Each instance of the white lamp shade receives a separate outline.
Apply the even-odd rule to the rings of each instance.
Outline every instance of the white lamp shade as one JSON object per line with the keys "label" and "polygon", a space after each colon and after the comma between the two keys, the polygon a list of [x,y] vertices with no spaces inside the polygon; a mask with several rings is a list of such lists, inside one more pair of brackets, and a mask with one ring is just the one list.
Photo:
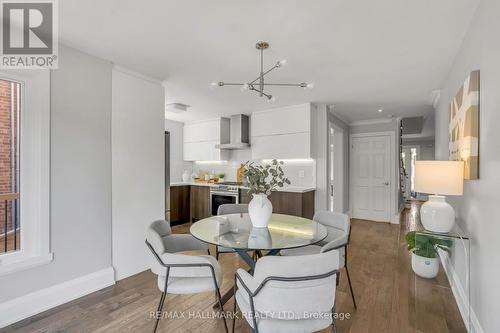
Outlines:
{"label": "white lamp shade", "polygon": [[415,181],[414,188],[416,192],[445,195],[463,195],[464,161],[415,161]]}

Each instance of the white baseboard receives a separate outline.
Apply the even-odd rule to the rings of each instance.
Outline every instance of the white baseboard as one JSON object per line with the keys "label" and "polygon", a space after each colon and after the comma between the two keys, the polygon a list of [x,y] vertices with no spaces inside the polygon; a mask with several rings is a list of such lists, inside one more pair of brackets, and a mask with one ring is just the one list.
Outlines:
{"label": "white baseboard", "polygon": [[393,224],[400,224],[400,215],[399,213],[397,214],[391,218],[390,223]]}
{"label": "white baseboard", "polygon": [[[469,304],[468,296],[465,289],[462,284],[448,256],[445,254],[440,253],[441,262],[451,287],[454,296],[464,323],[468,322],[469,313],[467,304]],[[484,333],[479,321],[471,305],[470,308],[470,326],[468,329],[469,333]]]}
{"label": "white baseboard", "polygon": [[0,304],[0,328],[4,327],[57,306],[104,288],[115,284],[113,267],[111,267],[47,288],[16,298]]}

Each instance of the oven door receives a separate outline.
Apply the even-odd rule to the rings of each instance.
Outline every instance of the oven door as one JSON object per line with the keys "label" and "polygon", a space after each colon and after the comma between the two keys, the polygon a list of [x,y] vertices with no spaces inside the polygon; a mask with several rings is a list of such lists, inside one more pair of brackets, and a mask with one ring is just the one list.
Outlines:
{"label": "oven door", "polygon": [[223,204],[238,204],[239,202],[239,197],[238,193],[218,192],[214,191],[210,193],[209,211],[212,217],[217,215],[218,207]]}

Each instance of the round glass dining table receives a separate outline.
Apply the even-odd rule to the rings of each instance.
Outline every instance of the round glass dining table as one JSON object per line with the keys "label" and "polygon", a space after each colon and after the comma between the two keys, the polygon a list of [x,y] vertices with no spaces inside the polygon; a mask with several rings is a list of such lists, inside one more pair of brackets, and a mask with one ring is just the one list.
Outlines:
{"label": "round glass dining table", "polygon": [[273,214],[267,228],[254,228],[248,214],[231,214],[224,215],[214,216],[200,220],[192,224],[189,232],[196,238],[207,243],[237,250],[249,251],[250,250],[260,250],[275,251],[283,249],[287,249],[305,246],[317,243],[327,237],[327,228],[313,220],[295,216],[279,214]]}
{"label": "round glass dining table", "polygon": [[[191,235],[200,240],[206,243],[233,249],[250,267],[250,273],[252,273],[255,267],[255,262],[252,257],[246,252],[251,251],[265,251],[263,255],[276,255],[283,249],[287,249],[301,247],[314,244],[319,242],[326,238],[328,233],[326,227],[315,221],[305,218],[295,216],[279,214],[273,214],[267,228],[253,228],[249,215],[245,214],[234,214],[214,216],[200,220],[192,224],[190,231]],[[234,290],[232,289],[222,297],[223,305],[233,295]]]}

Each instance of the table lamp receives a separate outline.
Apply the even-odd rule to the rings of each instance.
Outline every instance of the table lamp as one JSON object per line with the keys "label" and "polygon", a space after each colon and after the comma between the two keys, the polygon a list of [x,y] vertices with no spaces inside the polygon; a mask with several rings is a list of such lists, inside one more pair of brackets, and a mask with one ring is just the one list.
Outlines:
{"label": "table lamp", "polygon": [[415,178],[414,191],[429,194],[429,200],[422,205],[420,211],[421,221],[425,229],[435,232],[442,233],[450,232],[454,225],[455,221],[455,213],[453,208],[445,199],[445,195],[463,195],[464,161],[415,161]]}

